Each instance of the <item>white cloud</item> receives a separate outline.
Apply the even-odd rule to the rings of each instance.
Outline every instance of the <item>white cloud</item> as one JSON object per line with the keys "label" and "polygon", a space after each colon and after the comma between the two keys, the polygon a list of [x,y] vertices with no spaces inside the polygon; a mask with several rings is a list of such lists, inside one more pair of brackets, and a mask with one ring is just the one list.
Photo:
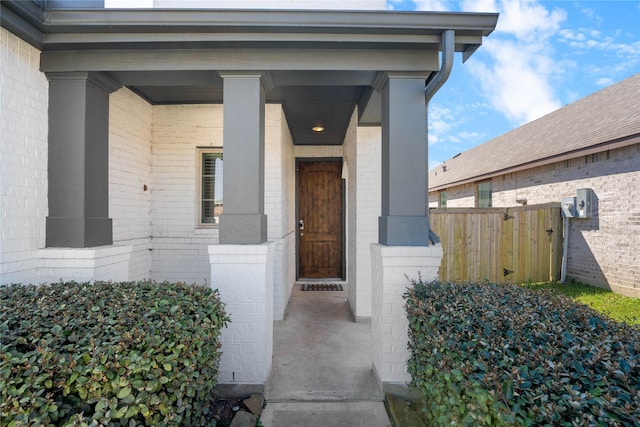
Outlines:
{"label": "white cloud", "polygon": [[615,82],[610,78],[599,78],[596,82],[597,85],[603,87],[609,86],[613,84]]}
{"label": "white cloud", "polygon": [[153,8],[153,0],[105,0],[105,8]]}
{"label": "white cloud", "polygon": [[431,170],[437,167],[444,162],[440,160],[433,160],[429,159],[428,166],[429,170]]}
{"label": "white cloud", "polygon": [[448,5],[446,1],[440,0],[415,0],[416,10],[427,11],[446,11],[450,10],[450,5]]}
{"label": "white cloud", "polygon": [[[468,66],[471,73],[475,77],[492,107],[515,123],[519,124],[533,120],[557,109],[562,105],[554,93],[552,79],[561,73],[561,68],[552,57],[553,51],[550,39],[559,32],[561,23],[566,20],[567,14],[561,9],[548,10],[543,4],[536,1],[518,0],[466,0],[461,2],[462,10],[469,12],[499,12],[500,16],[495,32],[490,36]],[[432,0],[415,2],[421,10],[447,10],[453,7],[454,3]],[[443,137],[435,125],[429,129],[437,133],[437,142],[442,141]]]}
{"label": "white cloud", "polygon": [[436,102],[429,104],[429,119],[428,123],[429,131],[429,146],[439,145],[444,145],[443,150],[448,151],[454,150],[463,151],[463,149],[458,147],[465,146],[469,144],[474,145],[483,141],[483,135],[474,131],[462,131],[456,130],[459,126],[463,126],[465,121],[465,116],[469,115],[471,111],[483,108],[482,104],[464,105],[455,105],[453,110]]}
{"label": "white cloud", "polygon": [[469,12],[499,12],[499,7],[496,0],[466,0],[461,2],[462,10]]}
{"label": "white cloud", "polygon": [[501,15],[495,32],[514,36],[521,41],[530,42],[534,42],[544,40],[557,33],[561,24],[567,17],[566,11],[559,9],[555,9],[552,11],[547,10],[545,6],[535,1],[530,1],[515,0],[511,1],[501,1],[499,10]]}
{"label": "white cloud", "polygon": [[520,45],[507,42],[488,43],[486,47],[493,59],[491,63],[475,63],[471,73],[477,77],[484,92],[493,107],[514,122],[521,123],[531,121],[559,108],[561,104],[555,97],[553,89],[548,81],[549,70],[553,67],[546,58],[540,58],[532,59],[529,52],[522,49]]}
{"label": "white cloud", "polygon": [[473,131],[475,132],[469,132],[465,131],[460,133],[459,134],[459,138],[463,140],[468,141],[470,140],[475,141],[479,140],[482,136],[480,133]]}
{"label": "white cloud", "polygon": [[484,94],[494,108],[517,125],[528,122],[557,109],[562,105],[555,94],[552,84],[554,78],[562,73],[561,69],[552,56],[553,48],[550,39],[559,32],[561,23],[566,19],[566,13],[560,9],[549,10],[542,4],[536,1],[525,1],[519,0],[494,2],[487,0],[482,2],[468,1],[463,3],[464,10],[479,12],[483,6],[489,10],[498,11],[500,15],[495,32],[485,40],[484,45],[474,56],[468,66],[469,72],[475,76]]}
{"label": "white cloud", "polygon": [[577,29],[566,29],[559,32],[559,40],[567,45],[577,52],[581,51],[598,50],[604,53],[610,53],[627,60],[640,58],[640,40],[629,44],[616,42],[615,38],[611,36],[604,36],[600,31],[587,28],[579,28]]}
{"label": "white cloud", "polygon": [[454,121],[454,118],[451,112],[448,108],[443,107],[436,103],[432,103],[429,107],[428,114],[428,125],[429,145],[435,145],[447,140],[450,136],[449,132]]}

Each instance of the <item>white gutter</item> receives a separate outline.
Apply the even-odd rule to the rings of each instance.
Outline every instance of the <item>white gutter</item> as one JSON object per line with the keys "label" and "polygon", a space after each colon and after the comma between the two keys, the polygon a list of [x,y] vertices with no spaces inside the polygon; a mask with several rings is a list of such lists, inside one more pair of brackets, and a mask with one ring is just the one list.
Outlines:
{"label": "white gutter", "polygon": [[427,104],[436,92],[442,87],[449,77],[452,69],[455,47],[455,30],[447,30],[442,33],[441,39],[442,55],[442,63],[440,69],[434,78],[429,81],[425,88],[425,98]]}

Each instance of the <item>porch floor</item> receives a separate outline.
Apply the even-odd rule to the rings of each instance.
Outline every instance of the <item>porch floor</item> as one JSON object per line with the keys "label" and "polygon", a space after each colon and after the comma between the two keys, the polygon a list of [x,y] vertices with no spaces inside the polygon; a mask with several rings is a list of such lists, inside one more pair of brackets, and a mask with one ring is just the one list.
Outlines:
{"label": "porch floor", "polygon": [[274,347],[272,373],[266,387],[265,396],[267,404],[261,418],[265,427],[308,426],[363,426],[382,427],[391,425],[384,406],[382,393],[373,375],[371,353],[372,340],[370,323],[354,323],[349,309],[345,291],[302,291],[299,282],[294,288],[283,320],[274,322]]}

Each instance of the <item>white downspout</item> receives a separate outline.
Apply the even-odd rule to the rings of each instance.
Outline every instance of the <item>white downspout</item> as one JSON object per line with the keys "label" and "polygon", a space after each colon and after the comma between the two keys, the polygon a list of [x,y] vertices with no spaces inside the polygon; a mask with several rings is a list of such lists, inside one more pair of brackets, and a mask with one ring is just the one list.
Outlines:
{"label": "white downspout", "polygon": [[435,77],[429,81],[425,88],[425,98],[427,104],[436,92],[442,87],[449,77],[452,69],[454,56],[455,30],[447,30],[442,33],[441,39],[442,53],[442,62],[441,67]]}
{"label": "white downspout", "polygon": [[564,210],[560,210],[562,211],[563,225],[563,249],[561,267],[561,271],[560,282],[565,284],[566,280],[567,260],[568,249],[569,235],[569,217],[566,216]]}

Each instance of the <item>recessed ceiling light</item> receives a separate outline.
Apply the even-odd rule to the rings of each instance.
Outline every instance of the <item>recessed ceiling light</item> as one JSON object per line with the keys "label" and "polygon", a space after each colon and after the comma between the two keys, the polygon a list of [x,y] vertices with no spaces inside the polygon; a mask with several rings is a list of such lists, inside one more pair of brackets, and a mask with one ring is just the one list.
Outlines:
{"label": "recessed ceiling light", "polygon": [[319,132],[323,132],[325,128],[322,126],[319,125],[317,126],[312,127],[312,131],[319,133]]}

